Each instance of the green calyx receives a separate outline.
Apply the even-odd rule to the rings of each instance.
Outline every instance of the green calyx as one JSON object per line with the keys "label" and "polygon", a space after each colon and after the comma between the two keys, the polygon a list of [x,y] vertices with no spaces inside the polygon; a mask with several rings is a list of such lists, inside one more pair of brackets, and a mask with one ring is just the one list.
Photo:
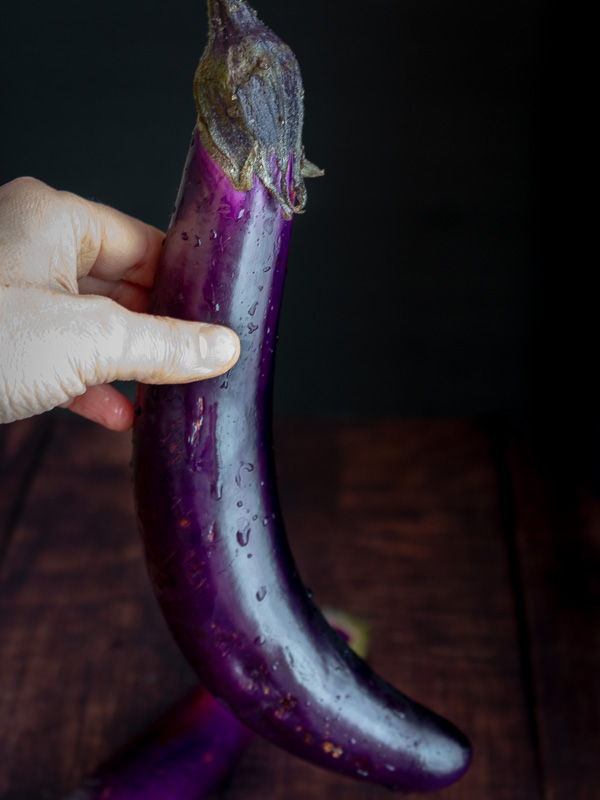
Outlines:
{"label": "green calyx", "polygon": [[299,66],[291,49],[258,20],[254,11],[245,0],[208,0],[209,20],[209,41],[195,74],[194,94],[198,111],[198,128],[203,145],[211,157],[220,164],[235,189],[246,191],[252,189],[255,174],[279,202],[286,219],[303,210],[306,200],[304,177],[318,176],[323,172],[305,159],[301,139],[303,119],[303,90]]}

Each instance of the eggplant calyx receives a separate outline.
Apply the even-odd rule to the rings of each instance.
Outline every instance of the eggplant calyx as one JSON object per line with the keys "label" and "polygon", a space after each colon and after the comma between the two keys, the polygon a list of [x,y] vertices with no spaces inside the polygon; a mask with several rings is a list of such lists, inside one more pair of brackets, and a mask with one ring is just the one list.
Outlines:
{"label": "eggplant calyx", "polygon": [[258,19],[253,9],[243,0],[209,0],[209,40],[194,77],[194,94],[198,112],[198,127],[202,144],[209,154],[222,168],[236,190],[248,191],[253,188],[255,174],[278,201],[286,219],[303,210],[307,198],[303,177],[313,177],[322,172],[305,159],[301,141],[303,118],[303,89],[299,67],[292,50]]}

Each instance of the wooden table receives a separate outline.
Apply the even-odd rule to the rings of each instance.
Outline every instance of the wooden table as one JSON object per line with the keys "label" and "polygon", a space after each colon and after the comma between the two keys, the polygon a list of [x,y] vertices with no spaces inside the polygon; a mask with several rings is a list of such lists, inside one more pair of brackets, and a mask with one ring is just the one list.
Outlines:
{"label": "wooden table", "polygon": [[[320,604],[337,606],[369,619],[373,632],[371,664],[400,689],[452,719],[472,737],[475,753],[472,769],[462,782],[440,794],[448,800],[599,800],[600,788],[600,503],[593,493],[575,482],[571,465],[543,458],[529,433],[472,421],[402,420],[398,421],[328,422],[279,421],[276,432],[280,486],[291,543],[303,576]],[[48,416],[0,428],[0,797],[4,800],[59,800],[94,766],[166,708],[194,683],[194,677],[170,639],[147,581],[132,508],[129,435],[111,433],[69,415]],[[388,791],[326,774],[256,739],[219,798],[274,800],[374,800],[390,796]]]}

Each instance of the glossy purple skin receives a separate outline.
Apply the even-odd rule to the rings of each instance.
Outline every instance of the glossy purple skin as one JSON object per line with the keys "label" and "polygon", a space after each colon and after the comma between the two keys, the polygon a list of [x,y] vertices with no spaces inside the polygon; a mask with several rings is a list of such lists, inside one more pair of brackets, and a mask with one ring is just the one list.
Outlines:
{"label": "glossy purple skin", "polygon": [[[235,767],[254,734],[209,693],[203,686],[198,685],[191,690],[146,730],[129,742],[103,764],[70,796],[68,800],[205,800]],[[365,643],[355,632],[350,618],[335,613],[337,631],[351,647],[364,647]]]}
{"label": "glossy purple skin", "polygon": [[211,696],[205,688],[200,686],[193,689],[163,717],[103,765],[70,796],[70,800],[205,800],[218,786],[237,762],[253,737],[253,733]]}
{"label": "glossy purple skin", "polygon": [[145,545],[149,572],[163,612],[180,647],[208,689],[251,728],[287,750],[317,765],[354,777],[404,791],[421,792],[442,788],[460,778],[470,764],[470,743],[454,726],[395,690],[375,674],[329,626],[305,590],[287,544],[275,483],[271,433],[271,406],[274,348],[290,229],[277,204],[257,179],[250,192],[234,191],[219,166],[209,159],[195,135],[153,293],[152,312],[228,325],[238,332],[242,346],[240,360],[226,376],[183,386],[143,387],[139,397],[139,412],[134,431],[134,477],[139,523]]}

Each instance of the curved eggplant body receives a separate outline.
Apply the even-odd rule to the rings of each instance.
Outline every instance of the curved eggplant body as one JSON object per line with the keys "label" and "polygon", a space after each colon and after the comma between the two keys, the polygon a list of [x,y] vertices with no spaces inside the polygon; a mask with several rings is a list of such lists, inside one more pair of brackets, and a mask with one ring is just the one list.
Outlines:
{"label": "curved eggplant body", "polygon": [[[234,769],[254,734],[234,716],[200,684],[189,691],[162,716],[102,764],[69,796],[68,800],[207,800],[223,780]],[[326,609],[324,615],[354,651],[366,656],[370,634],[367,623],[338,610]]]}
{"label": "curved eggplant body", "polygon": [[438,789],[458,779],[468,767],[471,749],[465,737],[451,724],[401,694],[375,674],[330,627],[305,590],[288,547],[276,490],[271,435],[272,381],[276,333],[291,223],[282,216],[280,205],[255,176],[251,191],[235,191],[224,172],[205,151],[195,132],[153,293],[152,312],[229,325],[241,338],[241,360],[223,377],[187,385],[140,387],[138,415],[134,431],[134,479],[139,522],[145,545],[149,572],[164,614],[180,647],[209,691],[251,728],[287,750],[322,767],[401,790],[417,792]]}

